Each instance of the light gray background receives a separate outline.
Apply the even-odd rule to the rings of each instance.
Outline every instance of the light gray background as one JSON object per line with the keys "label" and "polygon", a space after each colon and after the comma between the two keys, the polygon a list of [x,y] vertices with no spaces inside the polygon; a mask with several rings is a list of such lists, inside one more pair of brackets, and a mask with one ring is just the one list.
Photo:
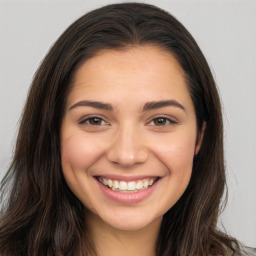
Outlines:
{"label": "light gray background", "polygon": [[[256,0],[175,0],[148,0],[143,2],[152,3],[169,11],[185,25],[195,38],[205,55],[211,67],[218,84],[223,104],[225,128],[225,148],[229,195],[229,201],[226,209],[221,216],[221,221],[229,234],[233,235],[241,241],[250,246],[256,247],[256,137],[256,27]],[[4,174],[12,155],[19,119],[29,86],[31,82],[33,75],[49,48],[68,25],[86,12],[95,8],[116,1],[96,0],[92,1],[64,0],[55,1],[37,0],[26,1],[22,0],[10,1],[0,1],[0,177]]]}

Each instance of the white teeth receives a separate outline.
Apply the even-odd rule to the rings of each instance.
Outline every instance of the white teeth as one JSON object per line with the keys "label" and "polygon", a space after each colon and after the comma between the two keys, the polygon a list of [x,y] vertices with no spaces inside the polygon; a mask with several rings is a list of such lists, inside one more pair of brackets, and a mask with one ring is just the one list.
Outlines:
{"label": "white teeth", "polygon": [[119,182],[115,180],[114,181],[113,186],[115,189],[119,188]]}
{"label": "white teeth", "polygon": [[147,180],[143,182],[145,183],[143,184],[144,188],[147,188],[149,184],[149,181]]}
{"label": "white teeth", "polygon": [[127,190],[128,185],[127,182],[121,181],[119,183],[119,189],[122,190]]}
{"label": "white teeth", "polygon": [[100,177],[99,180],[103,185],[107,186],[113,190],[118,191],[127,192],[131,191],[136,192],[139,190],[145,189],[154,184],[154,182],[157,179],[151,178],[140,180],[127,182],[114,180],[103,178]]}
{"label": "white teeth", "polygon": [[107,185],[110,187],[112,187],[113,182],[111,181],[113,180],[109,179],[107,181]]}
{"label": "white teeth", "polygon": [[143,185],[143,184],[140,180],[138,183],[137,181],[136,188],[137,190],[142,189]]}
{"label": "white teeth", "polygon": [[136,185],[135,181],[131,181],[133,182],[128,182],[128,190],[130,190],[131,191],[136,189]]}

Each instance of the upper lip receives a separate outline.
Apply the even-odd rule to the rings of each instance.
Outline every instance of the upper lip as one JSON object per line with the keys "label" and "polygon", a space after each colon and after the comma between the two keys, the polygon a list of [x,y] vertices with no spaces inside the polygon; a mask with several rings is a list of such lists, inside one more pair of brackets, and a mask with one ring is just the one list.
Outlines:
{"label": "upper lip", "polygon": [[154,178],[152,179],[157,178],[159,178],[159,176],[153,175],[142,175],[130,176],[126,176],[111,174],[107,175],[109,174],[105,174],[103,175],[98,175],[94,177],[98,178],[100,177],[102,178],[114,180],[121,181],[127,181],[127,182],[131,181],[135,181],[140,180]]}

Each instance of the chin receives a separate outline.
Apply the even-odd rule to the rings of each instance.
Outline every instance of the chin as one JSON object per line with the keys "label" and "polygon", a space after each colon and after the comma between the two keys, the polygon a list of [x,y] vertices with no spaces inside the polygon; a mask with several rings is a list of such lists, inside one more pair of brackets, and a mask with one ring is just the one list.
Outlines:
{"label": "chin", "polygon": [[163,214],[155,214],[148,212],[150,211],[145,212],[144,213],[142,209],[120,209],[122,210],[114,211],[109,211],[108,213],[104,212],[103,214],[96,214],[98,215],[93,214],[95,219],[97,219],[101,222],[101,226],[105,225],[114,229],[124,231],[132,231],[141,230],[148,227],[151,227],[151,225],[158,225],[160,226],[162,220]]}

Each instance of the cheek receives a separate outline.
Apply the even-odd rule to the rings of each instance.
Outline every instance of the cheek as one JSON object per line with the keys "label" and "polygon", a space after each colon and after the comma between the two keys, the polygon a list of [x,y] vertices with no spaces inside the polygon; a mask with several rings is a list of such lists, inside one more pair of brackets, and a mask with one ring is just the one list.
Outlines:
{"label": "cheek", "polygon": [[157,158],[165,167],[165,175],[162,181],[164,192],[162,196],[158,199],[159,205],[164,206],[160,210],[160,214],[165,214],[180,198],[186,189],[189,183],[191,176],[192,171],[194,154],[195,144],[195,136],[190,136],[171,136],[167,139],[161,143],[159,143],[154,152]]}
{"label": "cheek", "polygon": [[76,169],[86,171],[88,167],[92,164],[101,156],[102,152],[102,150],[100,144],[96,141],[89,138],[87,139],[86,137],[77,135],[73,135],[69,137],[62,138],[61,149],[62,165],[64,173],[67,169]]}
{"label": "cheek", "polygon": [[170,136],[160,143],[158,143],[154,150],[155,154],[158,158],[167,168],[170,174],[175,174],[179,175],[186,174],[191,174],[195,149],[195,143],[196,137],[195,132],[190,132],[186,133],[177,134]]}

